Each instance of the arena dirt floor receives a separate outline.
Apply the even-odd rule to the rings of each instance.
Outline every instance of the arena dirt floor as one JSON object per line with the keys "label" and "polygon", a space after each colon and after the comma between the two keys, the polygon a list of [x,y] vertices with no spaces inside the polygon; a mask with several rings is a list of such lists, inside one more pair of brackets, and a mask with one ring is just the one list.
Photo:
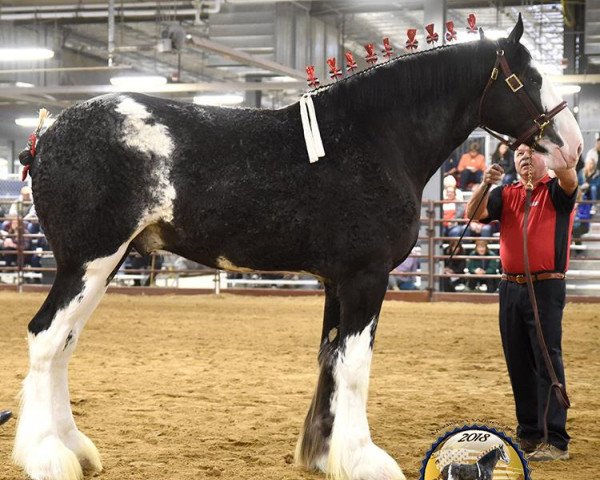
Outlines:
{"label": "arena dirt floor", "polygon": [[[325,479],[322,475],[306,472],[289,463],[316,381],[316,355],[321,326],[322,298],[290,298],[223,296],[138,297],[107,294],[85,330],[70,366],[73,411],[80,428],[94,440],[102,455],[105,471],[96,477],[102,480],[182,480],[220,477],[230,479]],[[447,303],[429,304],[387,302],[384,306],[374,355],[369,403],[369,416],[374,440],[399,461],[408,479],[417,479],[423,455],[446,425],[484,419],[511,432],[514,408],[497,330],[496,305]],[[572,404],[568,427],[573,438],[570,461],[534,467],[533,480],[595,479],[600,468],[600,307],[592,304],[568,304],[564,329],[564,346]],[[26,325],[43,300],[43,295],[0,292],[0,382],[0,408],[18,409],[16,396],[27,368]],[[23,473],[9,462],[16,422],[12,420],[0,428],[0,479],[7,480],[24,479]]]}

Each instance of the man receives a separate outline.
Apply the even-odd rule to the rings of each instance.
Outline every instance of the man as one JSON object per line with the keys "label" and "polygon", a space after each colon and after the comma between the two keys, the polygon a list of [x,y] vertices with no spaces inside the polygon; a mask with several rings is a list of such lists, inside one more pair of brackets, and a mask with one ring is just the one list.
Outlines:
{"label": "man", "polygon": [[460,175],[460,188],[463,190],[468,190],[470,184],[476,184],[480,182],[486,165],[484,156],[479,151],[479,144],[476,142],[472,142],[469,147],[469,151],[461,156],[457,169]]}
{"label": "man", "polygon": [[7,410],[3,410],[5,411],[0,411],[0,425],[1,425],[7,422],[12,416],[12,415],[11,411]]}
{"label": "man", "polygon": [[596,140],[596,142],[595,147],[589,150],[586,154],[585,158],[585,162],[586,162],[590,159],[594,161],[597,165],[600,159],[600,134]]}
{"label": "man", "polygon": [[[500,252],[501,262],[505,273],[499,287],[501,337],[515,401],[517,421],[517,440],[531,461],[545,461],[569,459],[568,447],[569,437],[566,431],[566,412],[552,392],[547,418],[548,424],[548,443],[542,443],[544,416],[549,390],[551,384],[536,335],[533,311],[526,286],[518,275],[524,275],[523,244],[522,229],[527,178],[531,171],[533,187],[528,233],[530,266],[544,336],[558,380],[565,385],[561,346],[561,323],[565,300],[565,286],[564,273],[568,267],[570,238],[577,187],[577,175],[574,167],[555,170],[556,178],[550,177],[542,156],[525,145],[520,145],[515,153],[515,167],[521,181],[513,185],[503,185],[486,194],[484,187],[500,182],[503,172],[502,166],[495,164],[486,170],[483,181],[467,204],[467,214],[483,222],[500,220]],[[475,207],[483,196],[482,203],[476,212]]]}

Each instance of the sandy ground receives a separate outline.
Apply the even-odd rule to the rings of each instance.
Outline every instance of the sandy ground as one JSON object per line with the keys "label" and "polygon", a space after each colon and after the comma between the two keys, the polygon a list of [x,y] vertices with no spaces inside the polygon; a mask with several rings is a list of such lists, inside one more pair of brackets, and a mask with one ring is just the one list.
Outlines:
{"label": "sandy ground", "polygon": [[[285,462],[293,450],[316,380],[316,354],[321,324],[322,298],[257,298],[228,296],[130,297],[113,294],[106,296],[84,332],[70,369],[73,410],[79,427],[93,439],[101,452],[105,470],[96,477],[103,480],[154,479],[182,480],[221,477],[229,479],[325,479],[322,475],[309,473]],[[416,479],[426,450],[448,424],[485,419],[510,431],[514,423],[512,398],[501,352],[495,305],[451,304],[416,304],[389,302],[384,305],[374,356],[368,414],[374,440],[398,460],[408,478]],[[596,305],[568,305],[563,340],[572,407],[569,418],[572,460],[534,468],[533,479],[553,480],[595,478],[600,467],[600,308]],[[0,408],[17,409],[16,396],[27,369],[26,325],[43,300],[43,295],[0,292],[0,382]],[[16,421],[12,421],[0,428],[0,479],[7,480],[24,479],[23,473],[9,462]]]}

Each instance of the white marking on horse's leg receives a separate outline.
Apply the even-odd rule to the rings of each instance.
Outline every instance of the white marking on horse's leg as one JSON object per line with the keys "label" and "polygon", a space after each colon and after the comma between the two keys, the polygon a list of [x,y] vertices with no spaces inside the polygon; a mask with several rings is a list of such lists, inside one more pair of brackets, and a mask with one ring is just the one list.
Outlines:
{"label": "white marking on horse's leg", "polygon": [[81,291],[65,305],[55,312],[49,328],[35,335],[29,333],[30,370],[23,384],[19,421],[13,454],[14,462],[24,467],[28,475],[35,480],[69,480],[82,479],[82,465],[98,471],[102,468],[98,451],[91,441],[77,429],[73,418],[69,399],[67,366],[83,327],[100,300],[106,288],[107,278],[123,256],[127,248],[128,242],[120,247],[113,255],[95,260],[85,265]]}
{"label": "white marking on horse's leg", "polygon": [[360,334],[347,337],[341,346],[334,366],[335,392],[332,399],[331,409],[335,418],[330,442],[328,463],[326,471],[331,478],[349,480],[399,480],[405,478],[396,462],[384,451],[375,445],[371,440],[366,412],[370,369],[372,354],[372,329],[377,319],[373,318]]}

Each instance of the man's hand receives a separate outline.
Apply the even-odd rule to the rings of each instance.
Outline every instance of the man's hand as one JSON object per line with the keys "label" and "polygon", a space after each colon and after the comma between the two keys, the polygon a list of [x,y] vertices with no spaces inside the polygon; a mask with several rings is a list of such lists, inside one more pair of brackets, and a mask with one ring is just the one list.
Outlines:
{"label": "man's hand", "polygon": [[497,183],[501,180],[504,173],[504,169],[498,164],[494,164],[487,168],[484,174],[484,183],[492,185]]}

